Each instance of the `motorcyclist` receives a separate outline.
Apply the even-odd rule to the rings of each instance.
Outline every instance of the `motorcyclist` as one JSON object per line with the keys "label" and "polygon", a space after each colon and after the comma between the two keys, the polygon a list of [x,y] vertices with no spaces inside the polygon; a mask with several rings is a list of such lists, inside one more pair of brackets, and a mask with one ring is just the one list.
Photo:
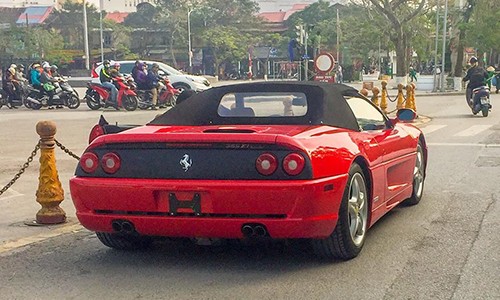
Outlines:
{"label": "motorcyclist", "polygon": [[146,78],[147,83],[147,87],[149,87],[152,94],[152,104],[151,108],[152,110],[156,110],[157,109],[158,97],[158,93],[162,88],[160,85],[161,76],[158,75],[159,66],[157,63],[153,63],[151,68],[152,69],[148,71]]}
{"label": "motorcyclist", "polygon": [[469,62],[471,65],[463,79],[464,82],[469,81],[467,86],[466,93],[466,97],[467,101],[472,108],[476,105],[473,103],[472,94],[473,89],[480,87],[485,85],[485,82],[488,77],[487,72],[482,67],[478,66],[478,58],[474,56],[470,58]]}
{"label": "motorcyclist", "polygon": [[[50,65],[46,62],[44,62],[42,66],[43,70],[43,71],[40,75],[40,82],[42,83],[43,89],[47,94],[49,97],[48,102],[47,104],[49,109],[53,109],[53,98],[55,94],[55,88],[56,88],[55,84],[57,83],[57,79],[53,78],[50,73]],[[58,104],[56,108],[62,108],[62,106]]]}
{"label": "motorcyclist", "polygon": [[8,95],[7,100],[8,98],[8,105],[7,105],[10,109],[14,108],[18,108],[13,105],[13,100],[17,98],[17,90],[16,85],[17,81],[15,78],[16,71],[16,67],[15,65],[11,65],[5,72],[4,77],[2,81],[3,89]]}
{"label": "motorcyclist", "polygon": [[43,93],[43,89],[41,81],[40,81],[42,69],[41,70],[41,65],[37,63],[35,63],[31,66],[30,75],[30,82],[34,88],[38,89],[39,90]]}
{"label": "motorcyclist", "polygon": [[99,77],[102,85],[110,90],[110,101],[116,109],[117,107],[118,109],[117,98],[118,94],[118,90],[114,84],[113,83],[113,76],[111,75],[112,67],[111,69],[111,64],[109,60],[105,60],[103,63],[103,66],[100,72],[100,73]]}
{"label": "motorcyclist", "polygon": [[51,76],[55,78],[61,78],[63,77],[59,74],[57,64],[56,66],[55,64],[51,66],[50,69]]}

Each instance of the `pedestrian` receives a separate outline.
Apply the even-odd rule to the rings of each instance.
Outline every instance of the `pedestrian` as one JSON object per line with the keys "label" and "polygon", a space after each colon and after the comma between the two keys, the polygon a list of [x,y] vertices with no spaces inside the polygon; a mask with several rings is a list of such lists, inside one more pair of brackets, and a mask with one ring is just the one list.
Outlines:
{"label": "pedestrian", "polygon": [[410,67],[409,70],[410,82],[414,82],[415,81],[416,83],[417,79],[417,74],[416,70],[412,67]]}
{"label": "pedestrian", "polygon": [[338,64],[336,72],[336,82],[339,83],[343,83],[343,72],[342,68],[340,64]]}
{"label": "pedestrian", "polygon": [[491,91],[492,81],[495,76],[495,68],[492,66],[490,66],[486,69],[488,77],[486,81],[486,83],[488,86]]}

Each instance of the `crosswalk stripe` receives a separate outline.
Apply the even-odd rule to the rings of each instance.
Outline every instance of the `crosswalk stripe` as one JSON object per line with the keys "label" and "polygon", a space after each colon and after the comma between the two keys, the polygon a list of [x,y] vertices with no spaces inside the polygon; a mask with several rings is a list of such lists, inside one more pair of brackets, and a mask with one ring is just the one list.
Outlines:
{"label": "crosswalk stripe", "polygon": [[427,143],[427,146],[442,146],[461,147],[475,147],[494,148],[500,148],[500,144],[494,144],[474,143],[434,143],[430,142],[432,143]]}
{"label": "crosswalk stripe", "polygon": [[467,136],[471,136],[475,135],[492,127],[492,125],[473,125],[467,129],[457,133],[453,136],[459,136],[463,137]]}
{"label": "crosswalk stripe", "polygon": [[448,125],[427,125],[427,126],[422,128],[422,130],[424,134],[428,134],[432,132],[436,131],[443,128],[447,126]]}

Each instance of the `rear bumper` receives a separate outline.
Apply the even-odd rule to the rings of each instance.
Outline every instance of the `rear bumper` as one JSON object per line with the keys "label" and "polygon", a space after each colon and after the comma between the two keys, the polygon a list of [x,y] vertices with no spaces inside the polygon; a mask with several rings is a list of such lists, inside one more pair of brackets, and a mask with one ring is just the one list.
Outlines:
{"label": "rear bumper", "polygon": [[[105,232],[113,232],[112,221],[125,220],[132,222],[137,232],[143,235],[181,237],[243,238],[241,229],[244,224],[262,224],[272,238],[322,238],[331,234],[337,222],[337,216],[347,177],[346,175],[324,179],[305,181],[264,181],[178,180],[112,179],[75,177],[70,180],[71,195],[77,211],[77,216],[83,226],[92,231]],[[201,210],[198,215],[193,208],[178,208],[172,216],[172,197],[185,204],[199,197]]]}

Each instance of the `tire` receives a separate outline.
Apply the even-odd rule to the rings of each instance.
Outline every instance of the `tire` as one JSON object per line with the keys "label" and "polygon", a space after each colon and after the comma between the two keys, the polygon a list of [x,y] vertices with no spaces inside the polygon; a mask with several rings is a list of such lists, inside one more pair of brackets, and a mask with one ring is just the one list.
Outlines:
{"label": "tire", "polygon": [[168,103],[171,107],[175,107],[177,103],[177,97],[179,96],[175,95],[171,95],[170,99],[169,99]]}
{"label": "tire", "polygon": [[313,239],[312,242],[313,249],[316,255],[323,258],[348,260],[357,256],[360,252],[364,244],[368,227],[369,209],[368,188],[361,167],[354,162],[350,169],[348,178],[339,210],[337,224],[331,235],[325,239]]}
{"label": "tire", "polygon": [[93,91],[91,92],[86,94],[85,98],[86,100],[87,106],[92,110],[97,110],[101,108],[100,97],[100,96],[97,92]]}
{"label": "tire", "polygon": [[482,111],[482,115],[483,117],[487,117],[489,113],[489,107],[485,106],[486,107],[483,107],[481,111]]}
{"label": "tire", "polygon": [[152,244],[152,239],[146,236],[140,236],[124,235],[113,233],[96,232],[97,237],[101,243],[108,247],[120,250],[135,250],[148,248]]}
{"label": "tire", "polygon": [[30,109],[31,108],[34,110],[39,110],[41,109],[43,105],[41,104],[35,103],[31,103],[30,105]]}
{"label": "tire", "polygon": [[137,109],[139,100],[137,96],[127,95],[123,95],[122,102],[122,106],[128,111],[133,111]]}
{"label": "tire", "polygon": [[71,94],[69,98],[67,100],[67,107],[71,109],[75,109],[79,107],[80,105],[80,100],[75,94]]}
{"label": "tire", "polygon": [[425,179],[425,167],[426,163],[422,145],[419,140],[417,147],[416,161],[413,173],[413,184],[412,182],[413,189],[411,197],[402,202],[406,205],[410,206],[415,205],[419,203],[422,197]]}

